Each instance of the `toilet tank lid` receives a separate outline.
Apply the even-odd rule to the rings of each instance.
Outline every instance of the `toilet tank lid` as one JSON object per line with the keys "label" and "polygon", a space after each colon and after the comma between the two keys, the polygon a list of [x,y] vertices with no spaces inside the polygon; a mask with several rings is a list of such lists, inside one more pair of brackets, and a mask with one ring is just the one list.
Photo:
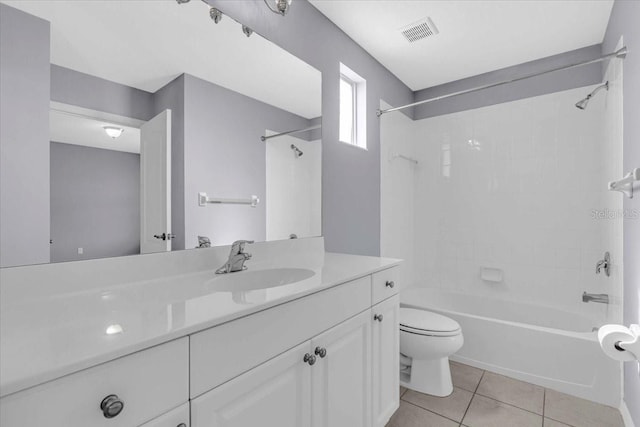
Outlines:
{"label": "toilet tank lid", "polygon": [[401,326],[418,330],[444,332],[452,332],[460,329],[460,325],[455,321],[445,316],[424,310],[408,308],[400,308],[399,322]]}

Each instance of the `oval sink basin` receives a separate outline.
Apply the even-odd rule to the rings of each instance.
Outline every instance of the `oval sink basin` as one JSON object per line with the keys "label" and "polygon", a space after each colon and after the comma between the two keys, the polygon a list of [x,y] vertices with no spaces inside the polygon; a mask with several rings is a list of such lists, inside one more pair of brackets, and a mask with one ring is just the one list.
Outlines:
{"label": "oval sink basin", "polygon": [[296,268],[278,268],[274,269],[251,270],[240,272],[219,275],[206,283],[215,291],[248,291],[276,287],[287,285],[307,279],[315,275],[312,270]]}

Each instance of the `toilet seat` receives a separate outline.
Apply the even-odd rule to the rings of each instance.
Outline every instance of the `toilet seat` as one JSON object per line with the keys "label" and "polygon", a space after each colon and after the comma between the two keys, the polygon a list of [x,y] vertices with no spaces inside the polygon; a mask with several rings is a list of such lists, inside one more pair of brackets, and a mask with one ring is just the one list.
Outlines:
{"label": "toilet seat", "polygon": [[431,312],[423,310],[407,308],[400,308],[400,330],[404,332],[425,336],[448,337],[455,336],[461,333],[461,326],[455,321],[447,317]]}

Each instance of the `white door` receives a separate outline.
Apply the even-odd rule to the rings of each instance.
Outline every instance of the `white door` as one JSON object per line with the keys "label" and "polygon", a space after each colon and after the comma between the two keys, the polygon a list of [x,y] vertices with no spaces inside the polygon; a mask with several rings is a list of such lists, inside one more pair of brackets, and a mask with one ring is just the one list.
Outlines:
{"label": "white door", "polygon": [[141,203],[141,234],[140,241],[141,253],[171,251],[171,114],[171,110],[165,110],[143,125],[140,134],[140,175],[141,189],[140,193]]}
{"label": "white door", "polygon": [[254,427],[258,426],[291,427],[310,427],[311,372],[314,367],[303,361],[306,354],[312,350],[308,341],[202,395],[191,402],[191,427]]}
{"label": "white door", "polygon": [[372,307],[371,311],[372,331],[373,395],[373,427],[384,427],[399,405],[399,297],[396,295]]}
{"label": "white door", "polygon": [[312,348],[317,358],[312,370],[312,427],[369,427],[371,423],[371,315],[369,309],[320,335],[312,340]]}

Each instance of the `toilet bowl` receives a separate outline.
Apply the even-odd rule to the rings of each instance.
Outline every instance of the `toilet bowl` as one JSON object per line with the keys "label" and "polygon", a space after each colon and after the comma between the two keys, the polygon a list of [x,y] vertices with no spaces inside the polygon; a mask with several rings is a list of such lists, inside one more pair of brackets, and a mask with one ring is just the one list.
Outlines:
{"label": "toilet bowl", "polygon": [[423,310],[401,307],[400,312],[400,382],[402,386],[415,391],[441,397],[451,395],[453,388],[448,357],[460,349],[464,341],[460,326],[456,321],[441,315]]}

